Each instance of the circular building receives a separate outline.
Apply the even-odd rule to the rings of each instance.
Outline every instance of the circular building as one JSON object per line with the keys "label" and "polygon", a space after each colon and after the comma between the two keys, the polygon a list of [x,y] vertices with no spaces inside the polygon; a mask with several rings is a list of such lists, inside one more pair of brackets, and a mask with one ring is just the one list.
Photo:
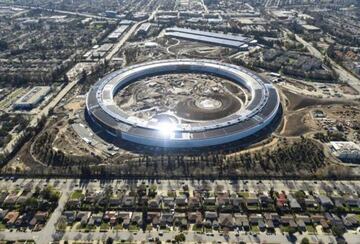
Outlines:
{"label": "circular building", "polygon": [[254,135],[260,131],[267,130],[278,113],[280,106],[279,96],[274,86],[248,70],[242,67],[210,60],[178,59],[180,60],[164,60],[144,63],[128,67],[111,73],[96,83],[87,94],[86,103],[86,110],[89,123],[97,127],[97,132],[113,140],[126,141],[142,145],[169,148],[194,148],[215,146],[241,140]]}

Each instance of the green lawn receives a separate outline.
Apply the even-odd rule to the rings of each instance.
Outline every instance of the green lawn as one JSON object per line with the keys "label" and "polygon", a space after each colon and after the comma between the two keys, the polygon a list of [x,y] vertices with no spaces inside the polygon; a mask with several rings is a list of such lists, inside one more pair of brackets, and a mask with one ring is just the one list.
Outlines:
{"label": "green lawn", "polygon": [[208,211],[216,211],[217,210],[217,206],[213,205],[205,205],[205,210]]}
{"label": "green lawn", "polygon": [[357,214],[356,217],[359,222],[360,220],[360,214]]}
{"label": "green lawn", "polygon": [[250,195],[250,193],[248,192],[239,192],[238,194],[239,196],[243,196],[244,198],[248,198]]}
{"label": "green lawn", "polygon": [[310,225],[306,225],[306,229],[308,233],[309,232],[311,234],[315,234],[316,232],[316,230],[314,226]]}
{"label": "green lawn", "polygon": [[207,233],[211,233],[213,231],[212,228],[209,228],[205,227],[205,232]]}
{"label": "green lawn", "polygon": [[287,226],[281,226],[280,228],[283,233],[288,233],[289,232],[289,228],[291,227]]}
{"label": "green lawn", "polygon": [[129,227],[129,231],[135,232],[139,230],[139,227],[136,225],[130,225]]}
{"label": "green lawn", "polygon": [[123,228],[122,224],[116,224],[118,225],[114,226],[114,230],[122,230]]}
{"label": "green lawn", "polygon": [[202,227],[198,227],[195,223],[192,228],[193,231],[198,232],[203,232],[203,228]]}
{"label": "green lawn", "polygon": [[102,223],[100,226],[100,231],[108,231],[109,227],[110,227],[109,224],[105,223]]}
{"label": "green lawn", "polygon": [[73,199],[81,199],[79,198],[83,197],[83,195],[81,190],[77,190],[72,193],[70,198]]}
{"label": "green lawn", "polygon": [[0,223],[0,230],[5,230],[6,228],[6,226],[4,224]]}
{"label": "green lawn", "polygon": [[92,231],[96,229],[96,226],[92,225],[94,226],[90,226],[88,224],[85,228],[86,231]]}
{"label": "green lawn", "polygon": [[260,231],[258,226],[256,225],[252,225],[251,227],[251,231],[257,233],[261,232]]}

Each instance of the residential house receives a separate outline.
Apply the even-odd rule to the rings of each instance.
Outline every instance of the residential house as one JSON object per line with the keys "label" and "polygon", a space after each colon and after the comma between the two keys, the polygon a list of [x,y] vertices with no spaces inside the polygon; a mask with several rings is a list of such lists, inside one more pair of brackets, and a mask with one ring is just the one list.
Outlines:
{"label": "residential house", "polygon": [[10,210],[4,209],[0,209],[0,221],[2,221],[6,215],[9,211]]}
{"label": "residential house", "polygon": [[218,217],[218,216],[217,212],[210,211],[206,211],[205,214],[205,219],[208,220],[213,221],[217,219]]}
{"label": "residential house", "polygon": [[300,221],[304,222],[305,225],[309,225],[311,224],[311,220],[310,216],[306,215],[295,214],[295,219],[297,223]]}
{"label": "residential house", "polygon": [[302,210],[301,206],[297,200],[297,199],[290,195],[288,197],[289,206],[292,211],[294,211],[298,212]]}
{"label": "residential house", "polygon": [[256,226],[260,227],[259,224],[260,224],[262,228],[261,230],[264,230],[265,227],[264,220],[263,216],[260,214],[250,214],[249,219],[249,221],[252,226]]}
{"label": "residential house", "polygon": [[176,212],[174,215],[174,223],[176,226],[180,226],[182,225],[182,221],[183,219],[187,219],[186,216],[186,215],[187,214],[183,213]]}
{"label": "residential house", "polygon": [[313,224],[316,225],[320,224],[320,223],[323,219],[325,222],[325,218],[324,215],[318,214],[314,214],[310,215],[310,218]]}
{"label": "residential house", "polygon": [[62,215],[66,217],[67,223],[72,224],[76,219],[76,212],[74,211],[64,211]]}
{"label": "residential house", "polygon": [[358,218],[356,214],[347,214],[341,217],[344,224],[347,229],[349,229],[356,230],[359,226],[359,222]]}
{"label": "residential house", "polygon": [[175,199],[175,203],[177,207],[183,207],[187,205],[187,199],[186,195],[179,195],[181,196],[177,196]]}
{"label": "residential house", "polygon": [[109,222],[112,225],[116,225],[117,223],[118,212],[116,211],[105,211],[104,216],[103,214],[103,219],[105,222]]}
{"label": "residential house", "polygon": [[34,216],[38,222],[45,223],[49,215],[50,214],[46,211],[37,211]]}
{"label": "residential house", "polygon": [[346,199],[345,197],[346,204],[351,208],[360,208],[360,202],[359,198],[353,197],[347,197]]}
{"label": "residential house", "polygon": [[277,214],[279,213],[270,212],[272,213],[264,213],[265,220],[269,222],[271,221],[274,226],[274,227],[278,227],[280,225],[281,221],[281,219],[279,215]]}
{"label": "residential house", "polygon": [[99,226],[102,222],[103,217],[103,213],[99,212],[101,213],[93,214],[92,214],[88,222],[88,225],[92,226],[95,225]]}
{"label": "residential house", "polygon": [[6,224],[7,227],[13,227],[15,224],[16,219],[19,217],[20,213],[17,211],[13,211],[9,212],[5,215],[4,220]]}
{"label": "residential house", "polygon": [[279,193],[277,198],[276,199],[276,207],[281,211],[287,211],[289,209],[288,206],[287,199],[285,193],[281,192],[282,193]]}
{"label": "residential house", "polygon": [[141,212],[133,212],[131,219],[131,223],[138,226],[142,226],[143,224],[143,213]]}
{"label": "residential house", "polygon": [[234,228],[234,223],[235,225],[234,219],[232,215],[233,214],[227,213],[220,213],[218,218],[218,222],[219,222],[221,228],[226,228],[230,230],[233,230]]}
{"label": "residential house", "polygon": [[271,197],[267,195],[263,194],[262,194],[258,197],[260,204],[261,208],[264,209],[268,209],[272,207],[273,205],[273,201]]}
{"label": "residential house", "polygon": [[255,196],[250,196],[247,198],[245,198],[245,201],[247,209],[254,210],[258,209],[259,205],[259,199]]}
{"label": "residential house", "polygon": [[174,217],[173,213],[169,212],[162,212],[160,218],[160,226],[162,227],[166,227],[166,225],[172,226],[173,225]]}
{"label": "residential house", "polygon": [[149,200],[148,201],[148,208],[151,209],[160,209],[161,202],[161,198],[160,196],[156,196],[156,197]]}
{"label": "residential house", "polygon": [[18,198],[19,197],[15,194],[11,194],[7,196],[3,203],[3,206],[10,207],[14,207]]}
{"label": "residential house", "polygon": [[151,223],[154,227],[156,227],[160,225],[160,219],[161,213],[159,212],[150,212],[150,210],[147,214],[147,223]]}
{"label": "residential house", "polygon": [[16,201],[16,204],[21,205],[25,204],[26,202],[33,194],[32,192],[28,192],[27,194],[19,196]]}
{"label": "residential house", "polygon": [[188,204],[188,208],[191,209],[197,209],[201,207],[201,205],[200,198],[198,197],[189,197]]}
{"label": "residential house", "polygon": [[83,200],[84,203],[94,205],[102,198],[102,192],[98,191],[87,190],[85,194],[85,196]]}
{"label": "residential house", "polygon": [[122,207],[128,209],[132,209],[135,205],[135,197],[133,196],[124,196],[122,200]]}
{"label": "residential house", "polygon": [[203,223],[203,217],[201,212],[197,211],[198,212],[188,212],[188,222],[192,224],[196,224],[196,226],[201,227]]}
{"label": "residential house", "polygon": [[[330,225],[332,226],[336,226],[336,228],[342,230],[344,232],[346,232],[346,228],[343,221],[342,220],[342,219],[335,215],[333,215],[333,219],[334,220],[330,221]],[[347,223],[348,225],[348,222]]]}
{"label": "residential house", "polygon": [[287,214],[288,215],[281,216],[280,219],[282,225],[287,226],[291,226],[289,225],[295,223],[295,221],[293,215]]}
{"label": "residential house", "polygon": [[237,211],[241,210],[241,205],[243,201],[244,203],[244,199],[241,197],[233,196],[235,197],[231,197],[230,200],[234,210]]}
{"label": "residential house", "polygon": [[304,200],[304,203],[307,209],[316,209],[318,207],[318,203],[312,195],[308,195]]}
{"label": "residential house", "polygon": [[26,224],[29,220],[28,221],[30,214],[26,213],[21,215],[20,215],[15,222],[15,226],[18,228],[22,226],[26,225]]}
{"label": "residential house", "polygon": [[234,214],[235,226],[239,228],[243,227],[243,222],[247,222],[248,224],[248,219],[247,215],[242,214],[238,213],[236,213]]}
{"label": "residential house", "polygon": [[216,203],[216,198],[214,197],[205,197],[203,203],[204,201],[204,205],[215,205]]}
{"label": "residential house", "polygon": [[[149,199],[149,197],[147,196],[142,196],[138,198],[137,199],[137,205],[140,206],[144,206],[148,205]],[[151,205],[152,207],[153,202]]]}
{"label": "residential house", "polygon": [[87,224],[92,213],[90,212],[92,211],[79,211],[76,216],[76,220],[79,221],[80,221],[81,225],[85,225]]}
{"label": "residential house", "polygon": [[118,214],[118,218],[119,222],[122,222],[126,219],[131,219],[132,213],[127,211],[119,211]]}
{"label": "residential house", "polygon": [[122,203],[122,197],[118,195],[113,195],[113,197],[112,195],[108,201],[109,205],[109,206],[116,207],[121,205]]}
{"label": "residential house", "polygon": [[343,197],[339,196],[333,196],[332,199],[333,202],[335,207],[338,208],[342,209],[343,208],[345,207],[345,199]]}
{"label": "residential house", "polygon": [[325,209],[331,209],[334,205],[330,198],[326,196],[322,195],[319,195],[317,198],[321,206]]}
{"label": "residential house", "polygon": [[173,197],[163,197],[162,201],[163,203],[164,208],[173,209],[175,206],[175,198]]}
{"label": "residential house", "polygon": [[231,202],[230,201],[229,194],[226,192],[222,193],[218,193],[216,199],[216,205],[224,207],[229,206]]}
{"label": "residential house", "polygon": [[9,194],[7,191],[2,191],[0,194],[0,204],[2,205]]}

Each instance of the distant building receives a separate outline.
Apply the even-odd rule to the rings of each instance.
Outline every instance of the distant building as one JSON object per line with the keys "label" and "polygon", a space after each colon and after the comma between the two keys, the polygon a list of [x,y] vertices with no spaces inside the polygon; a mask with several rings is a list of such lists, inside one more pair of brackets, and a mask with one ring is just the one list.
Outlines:
{"label": "distant building", "polygon": [[105,15],[108,17],[114,18],[115,16],[116,18],[117,12],[116,11],[112,11],[108,10],[109,11],[105,11]]}
{"label": "distant building", "polygon": [[45,97],[51,90],[52,89],[48,86],[35,86],[23,96],[13,104],[14,109],[31,109],[37,106]]}
{"label": "distant building", "polygon": [[350,161],[359,160],[360,158],[360,145],[357,144],[353,142],[347,141],[333,141],[329,143],[329,146],[335,156],[340,159],[344,161]]}
{"label": "distant building", "polygon": [[248,43],[253,40],[240,34],[228,34],[216,32],[203,31],[192,29],[173,27],[175,28],[167,28],[165,34],[165,35],[170,37],[183,39],[193,41],[207,43],[213,45],[234,48],[241,50],[247,50],[248,48],[247,42]]}
{"label": "distant building", "polygon": [[120,25],[119,27],[115,29],[112,33],[107,36],[109,37],[107,37],[109,41],[113,42],[117,41],[122,34],[126,31],[129,26],[130,25]]}
{"label": "distant building", "polygon": [[145,23],[141,24],[141,25],[137,31],[136,35],[139,36],[147,36],[152,25],[151,23]]}
{"label": "distant building", "polygon": [[304,25],[301,26],[305,29],[303,30],[305,30],[309,32],[317,32],[321,31],[321,29],[315,26],[311,25],[304,24]]}
{"label": "distant building", "polygon": [[119,24],[120,25],[130,25],[134,22],[131,20],[123,19],[125,20],[121,20]]}

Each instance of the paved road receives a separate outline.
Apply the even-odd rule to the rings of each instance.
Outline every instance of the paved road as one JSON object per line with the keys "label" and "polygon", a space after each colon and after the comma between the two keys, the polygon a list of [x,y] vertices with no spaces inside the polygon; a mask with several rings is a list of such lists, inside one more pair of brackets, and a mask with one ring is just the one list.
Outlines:
{"label": "paved road", "polygon": [[[340,80],[347,83],[355,89],[360,93],[360,80],[350,72],[345,69],[340,65],[327,56],[324,55],[318,50],[310,43],[306,41],[298,35],[295,34],[295,36],[296,40],[304,45],[309,51],[312,55],[322,60],[326,57],[330,62],[332,66],[335,70],[339,76]],[[287,30],[285,30],[289,32],[291,31]]]}
{"label": "paved road", "polygon": [[[63,236],[63,240],[81,240],[85,241],[94,240],[105,240],[110,237],[117,241],[143,241],[158,238],[162,241],[173,240],[179,232],[170,232],[164,233],[160,236],[158,231],[145,232],[139,231],[137,234],[125,231],[109,232],[94,232],[90,233],[68,232]],[[244,233],[237,234],[231,231],[227,237],[215,231],[212,236],[204,234],[199,234],[190,230],[189,232],[184,232],[187,242],[218,242],[216,241],[238,243],[242,241],[249,243],[290,243],[289,236],[280,234],[270,235],[263,233],[257,234],[256,236]],[[300,242],[305,236],[313,243],[317,243],[321,240],[324,243],[336,243],[335,237],[327,234],[315,235],[305,235],[296,234],[294,238]],[[349,244],[358,244],[359,235],[348,233],[343,236]]]}
{"label": "paved road", "polygon": [[148,19],[135,23],[120,39],[113,47],[110,51],[105,57],[104,59],[108,61],[116,54],[129,38],[130,38],[140,25],[148,21],[151,21],[157,13],[159,6],[149,17]]}
{"label": "paved road", "polygon": [[[78,78],[75,78],[65,86],[49,103],[32,118],[28,126],[33,127],[35,127],[43,116],[48,116],[50,110],[54,108],[69,91],[77,84],[79,80]],[[24,135],[24,131],[23,131],[19,133],[12,139],[12,141],[8,143],[4,149],[4,151],[8,152],[8,153],[13,151],[16,144],[16,143],[20,137]]]}
{"label": "paved road", "polygon": [[103,19],[114,20],[114,18],[110,18],[103,16],[96,15],[87,13],[76,12],[72,11],[68,11],[52,9],[45,8],[41,7],[37,7],[25,5],[11,5],[14,7],[26,9],[36,9],[48,11],[58,13],[70,15],[74,15],[79,16],[90,18]]}

